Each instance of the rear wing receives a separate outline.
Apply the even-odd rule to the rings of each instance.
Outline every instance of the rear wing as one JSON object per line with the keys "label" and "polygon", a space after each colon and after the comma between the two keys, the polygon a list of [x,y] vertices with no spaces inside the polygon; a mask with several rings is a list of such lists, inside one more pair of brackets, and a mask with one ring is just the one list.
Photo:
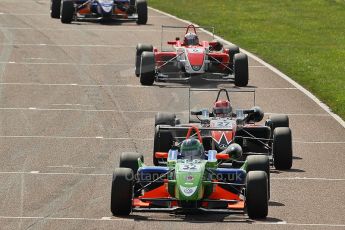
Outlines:
{"label": "rear wing", "polygon": [[191,25],[187,26],[170,26],[162,25],[161,28],[161,43],[160,50],[163,51],[163,39],[164,29],[186,29],[186,34],[192,27],[196,33],[196,29],[198,29],[204,31],[206,30],[212,33],[212,39],[216,38],[215,37],[215,28],[213,26],[203,27]]}
{"label": "rear wing", "polygon": [[158,127],[160,131],[169,131],[169,132],[173,131],[174,135],[175,133],[174,138],[177,140],[183,140],[189,137],[195,136],[199,136],[200,135],[200,138],[210,138],[212,137],[211,132],[214,131],[227,131],[231,130],[227,127],[222,128],[216,127],[197,127],[197,131],[194,130],[194,133],[189,133],[189,131],[193,125],[189,126],[177,126],[163,125],[159,125]]}
{"label": "rear wing", "polygon": [[[191,94],[194,92],[218,92],[216,99],[216,101],[218,100],[221,93],[224,92],[229,100],[231,101],[231,99],[229,95],[229,93],[252,93],[253,95],[253,106],[256,106],[256,98],[255,89],[242,89],[228,88],[230,89],[223,88],[217,89],[219,88],[208,89],[190,88],[189,87],[188,97],[188,101],[189,101],[188,105],[189,115],[189,120],[191,120]],[[210,104],[212,103],[214,102],[210,102]]]}

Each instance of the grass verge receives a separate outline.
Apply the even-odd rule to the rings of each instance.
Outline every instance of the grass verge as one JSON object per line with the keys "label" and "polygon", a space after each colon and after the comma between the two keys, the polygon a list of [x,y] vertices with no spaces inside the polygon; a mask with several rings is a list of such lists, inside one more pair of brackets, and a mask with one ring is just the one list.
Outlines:
{"label": "grass verge", "polygon": [[171,0],[167,1],[157,0],[148,0],[149,5],[153,7],[193,22],[203,26],[216,26],[216,34],[228,40],[253,53],[272,65],[276,67],[309,90],[325,103],[336,113],[345,120],[345,0],[288,0],[284,1],[268,0],[219,0],[215,1],[195,0]]}

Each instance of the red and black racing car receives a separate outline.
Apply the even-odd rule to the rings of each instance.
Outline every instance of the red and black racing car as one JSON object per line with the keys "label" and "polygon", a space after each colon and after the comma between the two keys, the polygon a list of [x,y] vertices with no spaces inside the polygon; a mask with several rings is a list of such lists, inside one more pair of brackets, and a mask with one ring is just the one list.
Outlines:
{"label": "red and black racing car", "polygon": [[[214,150],[225,153],[230,150],[228,148],[233,143],[239,144],[243,150],[243,160],[249,155],[267,155],[272,165],[279,170],[291,169],[293,156],[292,149],[292,135],[289,126],[289,119],[287,115],[280,114],[272,115],[266,120],[264,124],[258,124],[264,119],[264,113],[260,107],[255,106],[250,109],[241,109],[233,110],[227,89],[189,89],[189,94],[194,91],[203,91],[209,93],[213,91],[218,91],[212,110],[204,109],[196,111],[189,111],[189,114],[196,116],[197,120],[189,118],[189,123],[181,124],[180,120],[176,118],[176,115],[172,113],[158,113],[155,118],[154,155],[154,165],[166,164],[155,157],[155,152],[165,152],[173,146],[180,138],[185,136],[186,128],[191,126],[206,127],[210,129],[207,133],[202,133],[204,146],[206,150]],[[244,90],[236,90],[232,89],[232,93],[253,93],[254,97],[254,106],[255,104],[255,91],[250,89]],[[226,98],[220,98],[222,91],[225,94]],[[218,131],[219,127],[225,130]],[[189,98],[189,104],[191,103]]]}

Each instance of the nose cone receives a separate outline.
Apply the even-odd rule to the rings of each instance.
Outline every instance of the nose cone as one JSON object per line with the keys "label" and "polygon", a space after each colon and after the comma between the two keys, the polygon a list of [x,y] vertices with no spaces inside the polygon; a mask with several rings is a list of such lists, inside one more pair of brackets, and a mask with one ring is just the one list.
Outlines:
{"label": "nose cone", "polygon": [[112,12],[113,8],[113,2],[103,2],[99,5],[101,5],[101,8],[104,13],[108,13]]}
{"label": "nose cone", "polygon": [[204,49],[202,48],[194,47],[196,48],[188,48],[187,51],[187,56],[189,61],[192,66],[200,66],[200,68],[203,64],[205,57]]}
{"label": "nose cone", "polygon": [[197,186],[190,187],[186,187],[181,185],[179,186],[180,188],[180,192],[186,197],[190,197],[196,192],[197,188]]}
{"label": "nose cone", "polygon": [[183,162],[185,163],[178,163],[176,166],[176,185],[175,190],[176,198],[182,201],[193,201],[200,200],[203,195],[203,191],[202,184],[205,167],[205,162],[201,163]]}

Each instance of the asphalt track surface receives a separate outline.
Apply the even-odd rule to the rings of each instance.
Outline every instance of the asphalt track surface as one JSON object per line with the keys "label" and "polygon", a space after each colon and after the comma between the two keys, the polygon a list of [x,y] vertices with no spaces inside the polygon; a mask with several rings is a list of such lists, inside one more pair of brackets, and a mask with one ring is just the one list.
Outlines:
{"label": "asphalt track surface", "polygon": [[[164,213],[134,213],[129,217],[112,217],[110,210],[111,172],[118,163],[120,153],[135,151],[144,153],[147,162],[151,162],[154,113],[158,111],[175,111],[183,118],[186,114],[188,101],[186,85],[160,83],[152,87],[142,87],[133,72],[135,45],[139,42],[160,45],[160,25],[186,25],[150,9],[148,25],[138,26],[133,22],[103,24],[88,22],[81,22],[65,25],[49,17],[49,0],[0,0],[0,229],[197,229],[203,228],[270,229],[345,229],[345,175],[344,171],[345,129],[321,107],[295,87],[258,62],[250,59],[250,77],[249,88],[256,88],[257,103],[268,113],[289,113],[293,135],[294,161],[292,171],[272,171],[271,198],[268,220],[252,221],[243,215],[227,214],[183,215]],[[218,85],[193,83],[195,87],[214,87]],[[215,99],[211,95],[207,99],[210,103]]]}

